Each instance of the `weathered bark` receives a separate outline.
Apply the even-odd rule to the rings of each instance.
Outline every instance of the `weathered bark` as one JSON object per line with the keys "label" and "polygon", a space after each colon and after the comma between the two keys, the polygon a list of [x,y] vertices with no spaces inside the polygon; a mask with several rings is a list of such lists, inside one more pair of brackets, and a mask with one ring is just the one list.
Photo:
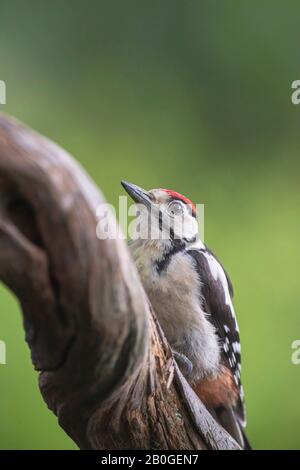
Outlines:
{"label": "weathered bark", "polygon": [[237,449],[238,445],[214,420],[189,386],[179,371],[140,282],[123,240],[99,240],[96,236],[96,207],[104,201],[94,184],[80,167],[67,153],[51,142],[11,119],[0,116],[0,279],[15,293],[21,305],[27,342],[30,348],[34,367],[40,371],[40,388],[46,404],[57,415],[60,425],[81,449]]}

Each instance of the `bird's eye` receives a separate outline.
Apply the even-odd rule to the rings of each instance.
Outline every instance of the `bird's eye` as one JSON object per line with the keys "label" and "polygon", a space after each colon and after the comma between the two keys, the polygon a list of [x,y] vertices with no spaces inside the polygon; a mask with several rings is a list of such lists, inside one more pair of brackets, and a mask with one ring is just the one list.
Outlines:
{"label": "bird's eye", "polygon": [[182,213],[184,209],[184,204],[179,201],[173,201],[171,202],[170,202],[167,209],[169,214],[173,216],[174,216],[178,215]]}

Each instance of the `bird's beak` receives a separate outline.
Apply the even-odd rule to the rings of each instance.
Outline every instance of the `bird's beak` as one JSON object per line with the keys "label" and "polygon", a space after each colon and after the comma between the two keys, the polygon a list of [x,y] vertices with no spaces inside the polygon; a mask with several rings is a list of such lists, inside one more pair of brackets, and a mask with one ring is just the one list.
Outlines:
{"label": "bird's beak", "polygon": [[132,198],[134,202],[138,203],[143,204],[148,208],[150,208],[152,203],[151,199],[148,192],[137,186],[131,183],[125,182],[127,181],[122,180],[121,183],[124,188],[131,198]]}

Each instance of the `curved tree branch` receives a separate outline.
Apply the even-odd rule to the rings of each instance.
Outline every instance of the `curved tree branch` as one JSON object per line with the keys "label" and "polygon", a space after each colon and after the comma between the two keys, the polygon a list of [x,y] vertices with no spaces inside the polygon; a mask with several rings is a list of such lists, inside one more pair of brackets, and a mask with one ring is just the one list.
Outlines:
{"label": "curved tree branch", "polygon": [[[169,347],[149,303],[123,240],[99,240],[96,236],[96,207],[105,200],[83,170],[67,153],[51,142],[12,119],[0,116],[0,279],[15,293],[21,305],[26,336],[35,368],[40,371],[40,388],[47,405],[57,416],[60,424],[81,449],[238,449],[238,445],[214,420],[186,382],[177,367]],[[109,223],[115,223],[111,214]]]}

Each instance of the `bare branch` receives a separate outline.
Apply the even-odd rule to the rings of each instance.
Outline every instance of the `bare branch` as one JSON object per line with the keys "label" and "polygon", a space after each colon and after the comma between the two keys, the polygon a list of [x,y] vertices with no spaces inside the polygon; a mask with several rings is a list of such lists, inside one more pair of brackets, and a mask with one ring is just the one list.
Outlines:
{"label": "bare branch", "polygon": [[[40,372],[40,388],[47,405],[57,416],[62,427],[82,449],[174,449],[239,448],[232,438],[216,423],[196,396],[180,373],[142,287],[123,240],[99,240],[96,236],[95,208],[104,201],[102,196],[81,167],[65,152],[53,143],[13,120],[3,116],[0,119],[0,279],[17,295],[22,308],[27,341],[31,350],[33,364]],[[111,215],[110,224],[115,223]]]}

